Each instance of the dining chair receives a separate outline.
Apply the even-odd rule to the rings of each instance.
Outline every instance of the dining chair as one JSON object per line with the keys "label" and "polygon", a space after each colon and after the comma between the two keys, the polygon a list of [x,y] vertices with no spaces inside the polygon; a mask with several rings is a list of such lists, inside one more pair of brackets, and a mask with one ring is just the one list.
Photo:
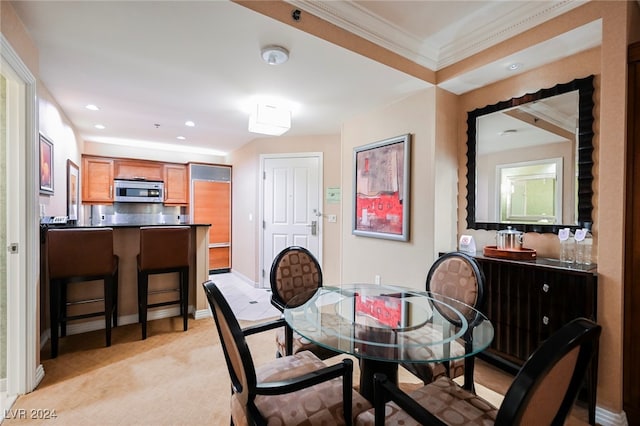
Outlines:
{"label": "dining chair", "polygon": [[520,369],[498,408],[476,395],[462,388],[450,378],[443,376],[431,383],[408,394],[403,392],[383,375],[377,375],[374,380],[374,408],[356,417],[357,426],[396,424],[444,425],[448,424],[483,425],[491,424],[502,425],[563,425],[575,401],[591,362],[597,362],[599,338],[601,333],[601,326],[586,318],[576,318],[563,326],[549,337],[530,357]]}
{"label": "dining chair", "polygon": [[[283,249],[275,258],[270,269],[270,282],[272,291],[271,304],[283,313],[286,306],[290,304],[293,297],[306,292],[311,296],[312,291],[322,287],[323,277],[320,264],[309,250],[300,246],[290,246]],[[278,330],[276,334],[276,345],[277,349],[276,356],[290,355],[306,350],[310,351],[320,358],[325,359],[337,355],[337,353],[311,342],[292,330],[289,326],[285,324],[285,327]],[[306,301],[298,299],[298,306]]]}
{"label": "dining chair", "polygon": [[294,355],[281,357],[256,368],[253,361],[245,336],[283,326],[281,322],[274,321],[243,330],[239,324],[224,296],[214,282],[208,280],[203,285],[215,322],[227,365],[231,381],[231,424],[236,425],[255,424],[259,425],[274,424],[286,425],[295,424],[342,424],[351,425],[355,416],[371,407],[370,403],[352,388],[353,362],[349,359],[344,359],[341,363],[328,366],[309,351],[303,351]]}
{"label": "dining chair", "polygon": [[[454,340],[449,347],[449,354],[442,358],[450,358],[450,361],[426,363],[402,363],[403,367],[419,378],[426,384],[431,382],[443,374],[453,379],[464,374],[464,388],[470,391],[474,390],[473,376],[475,363],[474,356],[467,356],[472,352],[474,327],[482,319],[475,310],[481,310],[484,300],[485,277],[476,259],[462,252],[451,252],[443,255],[434,262],[428,273],[426,281],[426,291],[432,297],[442,296],[461,302],[471,308],[461,312],[468,322],[466,332],[461,336],[462,341]],[[442,309],[438,309],[440,315],[454,327],[458,329],[462,326],[459,316],[454,312]],[[429,357],[421,352],[431,349],[417,345],[409,349],[409,355],[416,359],[425,359]],[[428,328],[406,333],[408,340],[420,341],[421,334],[435,332]],[[446,330],[434,330],[439,333]]]}

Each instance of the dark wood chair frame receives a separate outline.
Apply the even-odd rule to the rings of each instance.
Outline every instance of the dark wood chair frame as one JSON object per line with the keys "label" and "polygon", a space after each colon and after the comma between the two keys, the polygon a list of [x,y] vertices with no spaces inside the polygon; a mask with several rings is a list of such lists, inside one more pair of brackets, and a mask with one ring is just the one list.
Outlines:
{"label": "dark wood chair frame", "polygon": [[[279,292],[276,284],[277,278],[278,268],[284,257],[294,251],[304,253],[313,261],[318,271],[318,288],[322,287],[323,281],[323,277],[321,267],[314,255],[306,248],[299,246],[289,246],[284,249],[277,255],[272,263],[270,271],[270,283],[272,291],[271,302],[272,305],[282,312],[284,312],[287,302],[283,300]],[[285,326],[285,355],[291,355],[293,352],[293,331],[290,326],[283,321]],[[279,357],[284,355],[278,353]]]}
{"label": "dark wood chair frame", "polygon": [[[467,262],[472,269],[476,279],[477,293],[476,303],[471,306],[481,312],[484,303],[485,283],[485,276],[477,261],[470,255],[460,252],[449,252],[439,257],[433,264],[429,270],[426,280],[426,290],[429,295],[433,297],[435,296],[430,287],[433,277],[442,263],[452,258],[460,258]],[[466,356],[464,360],[464,389],[474,392],[474,378],[475,356]],[[462,337],[464,344],[466,354],[473,353],[473,331],[475,326],[482,321],[482,317],[476,314],[473,318],[469,318],[467,330]],[[448,321],[455,327],[461,327],[461,323],[457,317],[452,317],[445,311],[436,305],[434,308]],[[449,377],[450,372],[450,365],[449,361],[442,362]],[[405,367],[412,372],[412,366],[405,363]]]}
{"label": "dark wood chair frame", "polygon": [[[226,300],[214,282],[208,281],[202,284],[212,312],[223,349],[225,360],[230,374],[232,393],[238,393],[247,392],[247,412],[253,422],[257,425],[267,425],[266,421],[254,403],[256,395],[280,395],[298,391],[335,378],[341,377],[343,381],[343,398],[344,418],[347,425],[352,424],[352,397],[353,375],[353,362],[349,359],[345,359],[340,363],[297,377],[275,382],[265,383],[258,383],[252,357],[246,340],[246,336],[274,329],[283,326],[286,322],[278,320],[264,323],[242,329]],[[238,377],[233,365],[220,326],[216,306],[218,307],[230,329],[242,362],[242,366],[248,385],[248,389],[243,389],[241,381]]]}
{"label": "dark wood chair frame", "polygon": [[[541,382],[554,365],[573,349],[579,346],[580,348],[574,371],[565,395],[552,423],[555,426],[563,425],[574,404],[590,364],[598,360],[598,344],[601,331],[601,326],[586,318],[576,318],[551,335],[529,358],[519,371],[507,392],[496,416],[495,424],[507,426],[519,424],[526,409]],[[431,425],[442,426],[447,425],[423,407],[392,383],[382,374],[376,374],[374,378],[374,405],[376,426],[383,426],[385,421],[385,402],[392,400],[412,417],[423,425]]]}

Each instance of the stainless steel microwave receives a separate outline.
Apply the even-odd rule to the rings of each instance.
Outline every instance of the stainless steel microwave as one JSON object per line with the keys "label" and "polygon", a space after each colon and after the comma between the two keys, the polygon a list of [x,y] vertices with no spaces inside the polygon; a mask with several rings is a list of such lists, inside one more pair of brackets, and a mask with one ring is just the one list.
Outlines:
{"label": "stainless steel microwave", "polygon": [[115,192],[114,197],[114,201],[119,202],[134,202],[157,203],[162,203],[164,200],[164,183],[159,181],[122,180],[114,180],[114,186]]}

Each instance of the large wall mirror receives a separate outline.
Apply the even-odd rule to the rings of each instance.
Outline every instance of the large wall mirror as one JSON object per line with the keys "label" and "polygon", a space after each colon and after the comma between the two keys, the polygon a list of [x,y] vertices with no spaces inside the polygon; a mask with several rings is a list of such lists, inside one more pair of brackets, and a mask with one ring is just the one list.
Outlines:
{"label": "large wall mirror", "polygon": [[557,232],[560,228],[590,226],[592,222],[593,110],[593,75],[495,104],[469,112],[467,123],[467,227],[471,229],[505,229],[508,225],[527,232]]}

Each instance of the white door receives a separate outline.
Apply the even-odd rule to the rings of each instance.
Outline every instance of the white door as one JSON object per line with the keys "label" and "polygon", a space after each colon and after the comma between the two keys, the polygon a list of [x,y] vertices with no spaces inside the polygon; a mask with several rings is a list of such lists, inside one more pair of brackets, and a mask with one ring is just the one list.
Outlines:
{"label": "white door", "polygon": [[19,394],[28,392],[35,388],[38,380],[36,369],[36,328],[36,273],[38,261],[37,188],[35,181],[37,174],[33,172],[37,163],[35,144],[36,140],[35,79],[13,50],[4,37],[0,33],[0,93],[0,204],[0,287],[0,367],[0,409],[6,410]]}
{"label": "white door", "polygon": [[321,264],[322,222],[322,155],[318,153],[306,153],[304,154],[286,154],[275,156],[263,156],[262,161],[263,181],[262,192],[263,196],[262,211],[262,260],[260,282],[261,287],[269,287],[269,271],[274,258],[280,251],[289,246],[296,245],[308,248]]}

